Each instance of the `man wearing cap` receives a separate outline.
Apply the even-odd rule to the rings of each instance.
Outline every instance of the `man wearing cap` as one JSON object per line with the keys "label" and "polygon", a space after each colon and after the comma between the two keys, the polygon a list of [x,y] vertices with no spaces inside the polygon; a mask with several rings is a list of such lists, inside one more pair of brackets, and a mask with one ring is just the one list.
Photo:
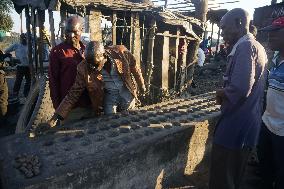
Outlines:
{"label": "man wearing cap", "polygon": [[232,49],[227,57],[228,61],[225,73],[223,77],[224,83],[224,87],[216,92],[217,103],[221,104],[221,117],[216,127],[213,140],[212,151],[210,175],[209,185],[209,189],[236,189],[240,188],[241,183],[244,172],[251,149],[255,147],[257,142],[258,137],[261,126],[262,102],[264,90],[265,78],[264,70],[267,59],[265,51],[262,45],[256,41],[253,35],[249,31],[249,15],[244,9],[236,8],[225,14],[221,20],[220,25],[223,39]]}
{"label": "man wearing cap", "polygon": [[4,54],[9,54],[11,52],[15,52],[15,54],[16,58],[21,62],[17,66],[16,78],[13,89],[13,95],[17,97],[18,97],[21,86],[21,85],[23,78],[24,77],[25,77],[24,96],[27,97],[30,89],[31,81],[31,75],[30,66],[31,66],[28,59],[28,53],[27,38],[26,34],[22,33],[20,36],[20,43],[17,43],[13,44],[7,48],[4,52],[6,53]]}
{"label": "man wearing cap", "polygon": [[[67,94],[69,90],[74,83],[76,77],[77,71],[77,65],[84,59],[83,54],[85,47],[80,40],[81,35],[82,31],[82,23],[81,19],[77,16],[72,16],[67,19],[65,27],[65,41],[54,47],[51,51],[49,57],[49,69],[48,73],[49,77],[50,95],[52,100],[53,106],[56,109]],[[78,100],[78,102],[72,107],[73,109],[69,117],[69,121],[75,120],[85,116],[89,114],[90,100],[86,90],[84,91]]]}
{"label": "man wearing cap", "polygon": [[94,115],[100,115],[102,110],[103,110],[106,115],[116,113],[117,110],[124,111],[133,108],[135,105],[135,100],[138,100],[138,87],[141,89],[139,93],[143,94],[146,89],[140,68],[134,57],[124,45],[118,45],[110,46],[105,48],[101,42],[96,41],[92,41],[86,46],[85,59],[78,66],[76,79],[74,84],[56,110],[54,115],[49,122],[50,126],[53,127],[58,119],[63,120],[66,118],[71,109],[77,101],[84,90],[87,89],[90,97]]}
{"label": "man wearing cap", "polygon": [[268,87],[266,101],[266,108],[262,118],[264,124],[263,124],[260,136],[259,145],[259,157],[262,176],[262,185],[263,189],[284,189],[284,36],[284,17],[281,17],[274,20],[271,25],[259,30],[268,32],[268,45],[272,51],[280,51],[273,60],[273,65],[269,72],[268,81]]}

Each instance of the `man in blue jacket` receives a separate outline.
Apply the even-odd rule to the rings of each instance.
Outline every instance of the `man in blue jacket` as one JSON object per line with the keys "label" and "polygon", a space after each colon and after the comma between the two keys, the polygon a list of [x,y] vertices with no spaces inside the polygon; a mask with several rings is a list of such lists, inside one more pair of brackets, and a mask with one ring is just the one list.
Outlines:
{"label": "man in blue jacket", "polygon": [[217,103],[221,104],[221,117],[216,127],[213,141],[209,188],[212,189],[238,189],[241,183],[243,174],[252,148],[256,146],[261,124],[262,105],[265,80],[264,71],[267,60],[266,53],[262,45],[256,41],[253,35],[249,31],[249,15],[245,10],[238,8],[230,11],[223,17],[220,24],[222,31],[222,36],[224,40],[232,49],[227,58],[227,67],[223,77],[224,83],[224,87],[216,92]]}

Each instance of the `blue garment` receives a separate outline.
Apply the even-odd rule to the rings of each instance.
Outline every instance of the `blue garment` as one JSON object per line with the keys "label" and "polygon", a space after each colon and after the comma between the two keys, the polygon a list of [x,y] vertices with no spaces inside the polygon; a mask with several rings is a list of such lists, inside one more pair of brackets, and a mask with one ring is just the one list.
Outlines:
{"label": "blue garment", "polygon": [[261,124],[261,118],[263,103],[263,97],[265,82],[265,72],[264,72],[267,59],[265,51],[261,44],[256,41],[252,35],[246,35],[239,40],[228,57],[227,69],[224,76],[224,89],[226,98],[224,98],[221,107],[222,116],[215,130],[214,143],[218,144],[230,149],[240,149],[244,147],[254,147],[257,142]]}
{"label": "blue garment", "polygon": [[104,84],[105,95],[104,100],[104,113],[107,114],[112,114],[117,112],[117,107],[120,111],[124,111],[130,108],[132,108],[131,106],[134,99],[133,95],[131,93],[127,87],[126,87],[117,70],[117,68],[113,59],[114,58],[108,57],[108,62],[109,60],[111,64],[110,68],[110,73],[109,73],[104,69],[103,68],[101,73],[102,73]]}

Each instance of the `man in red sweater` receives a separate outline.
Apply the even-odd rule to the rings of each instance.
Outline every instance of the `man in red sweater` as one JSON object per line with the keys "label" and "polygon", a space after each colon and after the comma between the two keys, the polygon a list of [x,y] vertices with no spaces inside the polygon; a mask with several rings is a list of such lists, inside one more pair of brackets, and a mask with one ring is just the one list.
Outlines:
{"label": "man in red sweater", "polygon": [[[77,16],[72,16],[67,19],[65,29],[65,41],[58,45],[54,47],[51,51],[50,55],[49,74],[48,72],[49,77],[50,93],[54,109],[56,109],[64,98],[73,84],[75,80],[77,72],[77,65],[84,59],[83,54],[85,47],[80,40],[81,35],[82,31],[82,24],[81,19]],[[69,121],[79,119],[89,113],[90,101],[86,90],[81,96],[71,112],[68,117]]]}

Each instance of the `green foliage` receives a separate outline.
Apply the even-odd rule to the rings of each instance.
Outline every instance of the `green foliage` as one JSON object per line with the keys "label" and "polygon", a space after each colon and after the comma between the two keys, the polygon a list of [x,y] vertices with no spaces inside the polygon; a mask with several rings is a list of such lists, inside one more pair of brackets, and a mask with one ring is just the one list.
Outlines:
{"label": "green foliage", "polygon": [[13,25],[13,21],[10,15],[7,13],[0,12],[0,30],[5,31],[10,31],[12,29]]}
{"label": "green foliage", "polygon": [[10,31],[12,29],[13,25],[13,21],[10,15],[9,14],[11,9],[13,5],[11,0],[1,0],[0,3],[0,30],[5,31]]}
{"label": "green foliage", "polygon": [[8,13],[11,9],[13,5],[13,4],[11,0],[1,0],[0,3],[0,12],[3,12]]}

